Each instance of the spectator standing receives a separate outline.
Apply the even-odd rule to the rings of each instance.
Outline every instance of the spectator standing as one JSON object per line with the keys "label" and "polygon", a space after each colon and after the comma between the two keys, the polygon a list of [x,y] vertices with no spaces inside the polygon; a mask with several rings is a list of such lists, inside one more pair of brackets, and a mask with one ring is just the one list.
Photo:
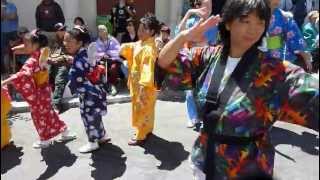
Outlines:
{"label": "spectator standing", "polygon": [[43,32],[48,38],[49,42],[49,46],[51,47],[54,45],[55,37],[56,37],[55,32],[55,24],[60,23],[65,24],[65,18],[62,10],[59,4],[53,0],[42,0],[40,4],[37,6],[36,11],[35,18],[36,16],[36,24],[37,28],[41,29]]}
{"label": "spectator standing", "polygon": [[15,39],[17,33],[18,25],[18,20],[17,9],[15,4],[10,2],[7,2],[7,0],[1,0],[1,72],[6,72],[10,71],[6,68],[10,67],[8,65],[9,62],[7,58],[7,60],[5,60],[5,54],[7,54],[9,45],[9,41]]}
{"label": "spectator standing", "polygon": [[136,10],[131,6],[127,4],[126,0],[119,0],[119,2],[112,8],[112,12],[111,13],[113,26],[114,28],[115,36],[118,40],[120,42],[122,38],[126,31],[127,19],[131,17],[134,18],[136,14]]}
{"label": "spectator standing", "polygon": [[129,18],[127,21],[127,25],[126,29],[127,29],[126,33],[124,34],[122,38],[121,43],[124,43],[135,42],[139,40],[137,34],[134,21],[133,18]]}
{"label": "spectator standing", "polygon": [[49,73],[50,83],[53,87],[53,91],[52,102],[53,108],[59,112],[57,113],[61,113],[64,111],[64,107],[62,103],[62,100],[65,88],[68,81],[68,72],[70,67],[70,63],[73,59],[72,56],[67,55],[66,49],[65,48],[63,44],[64,35],[65,35],[67,27],[61,23],[57,23],[55,26],[56,32],[56,38],[57,40],[51,50],[51,53],[49,57],[48,63],[50,64],[49,69]]}

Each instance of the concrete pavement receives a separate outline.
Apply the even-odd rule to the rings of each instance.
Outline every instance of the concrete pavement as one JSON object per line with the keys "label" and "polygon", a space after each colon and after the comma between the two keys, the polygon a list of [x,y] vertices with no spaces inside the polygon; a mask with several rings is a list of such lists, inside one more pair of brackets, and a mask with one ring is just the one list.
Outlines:
{"label": "concrete pavement", "polygon": [[[100,150],[90,154],[82,154],[78,153],[77,149],[86,142],[86,137],[78,108],[72,109],[61,115],[70,128],[78,134],[78,139],[65,144],[57,143],[49,148],[42,150],[36,150],[31,147],[37,136],[30,117],[30,113],[18,114],[17,118],[13,119],[13,125],[12,130],[15,146],[10,146],[1,152],[1,178],[5,180],[26,180],[45,179],[60,180],[64,179],[73,180],[87,180],[91,179],[102,180],[109,180],[113,179],[126,180],[131,180],[135,179],[144,180],[192,180],[192,172],[189,166],[188,158],[193,142],[198,134],[194,131],[186,128],[186,110],[185,103],[159,101],[158,100],[156,110],[156,120],[154,134],[156,135],[143,147],[130,147],[126,144],[134,131],[130,127],[131,104],[127,103],[123,104],[113,104],[108,107],[108,115],[103,118],[104,124],[108,133],[112,139],[112,144],[106,144]],[[319,179],[319,133],[303,127],[280,122],[276,124],[272,131],[273,142],[276,146],[277,151],[275,162],[275,176],[281,180],[315,180]]]}

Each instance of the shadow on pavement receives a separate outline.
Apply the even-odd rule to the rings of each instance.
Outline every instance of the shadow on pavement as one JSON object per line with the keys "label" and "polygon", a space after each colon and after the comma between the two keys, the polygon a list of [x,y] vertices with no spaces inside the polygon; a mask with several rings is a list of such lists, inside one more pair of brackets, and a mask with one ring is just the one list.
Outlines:
{"label": "shadow on pavement", "polygon": [[277,127],[273,127],[271,133],[272,145],[276,146],[280,144],[289,144],[295,146],[300,147],[302,151],[312,155],[319,155],[319,150],[315,148],[319,146],[319,139],[317,135],[306,132],[303,132],[302,135],[294,133],[294,132],[284,129]]}
{"label": "shadow on pavement", "polygon": [[158,169],[163,170],[173,170],[179,166],[180,166],[182,162],[188,158],[189,154],[190,153],[184,150],[184,146],[180,143],[176,142],[170,142],[157,136],[153,134],[148,138],[148,141],[142,146],[145,150],[144,154],[150,154],[152,155],[161,162],[160,166],[158,166]]}
{"label": "shadow on pavement", "polygon": [[63,143],[55,142],[55,144],[45,149],[42,149],[41,152],[43,159],[47,165],[47,169],[39,176],[38,180],[50,179],[50,177],[54,176],[59,170],[60,169],[65,166],[67,167],[71,167],[76,161],[77,157],[76,155],[71,153],[70,149]]}
{"label": "shadow on pavement", "polygon": [[96,180],[112,180],[116,178],[121,177],[124,173],[126,169],[126,162],[127,158],[125,155],[124,151],[119,147],[115,145],[111,144],[107,144],[101,145],[101,148],[97,151],[93,152],[91,156],[93,162],[92,162],[91,166],[95,168],[91,173],[91,177]]}
{"label": "shadow on pavement", "polygon": [[4,174],[11,169],[21,164],[21,157],[25,154],[23,153],[23,149],[22,147],[18,147],[12,143],[8,145],[8,146],[1,150],[1,174]]}

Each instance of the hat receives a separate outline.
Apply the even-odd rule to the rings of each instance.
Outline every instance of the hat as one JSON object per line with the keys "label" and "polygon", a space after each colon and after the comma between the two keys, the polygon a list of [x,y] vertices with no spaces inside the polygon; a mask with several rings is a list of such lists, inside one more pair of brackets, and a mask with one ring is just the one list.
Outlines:
{"label": "hat", "polygon": [[66,29],[66,25],[65,25],[62,23],[57,23],[57,25],[56,23],[54,27],[56,31],[65,31]]}
{"label": "hat", "polygon": [[108,30],[106,26],[104,25],[99,25],[98,28],[98,30],[105,31],[103,32],[108,32]]}

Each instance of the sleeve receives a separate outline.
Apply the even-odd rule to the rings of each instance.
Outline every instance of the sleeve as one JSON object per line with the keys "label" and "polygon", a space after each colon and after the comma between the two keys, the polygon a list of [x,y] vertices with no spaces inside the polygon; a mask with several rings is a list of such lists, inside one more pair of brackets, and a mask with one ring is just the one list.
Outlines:
{"label": "sleeve", "polygon": [[112,39],[110,43],[111,43],[110,46],[110,47],[107,51],[107,55],[109,55],[110,56],[112,60],[120,60],[119,55],[120,57],[120,44],[116,39]]}
{"label": "sleeve", "polygon": [[134,43],[125,43],[121,45],[120,50],[120,56],[124,57],[128,62],[128,64],[131,64],[133,59],[133,49]]}
{"label": "sleeve", "polygon": [[146,50],[142,53],[141,57],[142,59],[141,66],[143,66],[139,69],[141,69],[140,79],[139,84],[144,86],[147,87],[153,87],[154,85],[154,73],[156,58],[156,53],[151,50]]}
{"label": "sleeve", "polygon": [[286,36],[286,44],[288,45],[288,49],[293,53],[296,51],[305,51],[306,47],[306,44],[303,38],[303,36],[298,26],[293,18],[289,17],[288,18],[287,22],[286,27],[287,25],[286,30],[288,30],[284,33],[286,33],[285,38]]}
{"label": "sleeve", "polygon": [[175,61],[167,68],[165,69],[166,73],[166,76],[164,81],[163,86],[171,89],[180,90],[185,90],[194,88],[196,81],[199,77],[209,62],[213,53],[215,53],[216,49],[215,47],[198,47],[190,49],[186,49],[188,48],[181,49],[177,56]]}
{"label": "sleeve", "polygon": [[62,23],[65,24],[65,18],[62,10],[59,4],[56,3],[56,8],[57,16],[57,20]]}
{"label": "sleeve", "polygon": [[308,48],[308,50],[311,50],[314,46],[315,48],[315,37],[314,37],[312,29],[308,28],[303,28],[303,36],[307,44]]}
{"label": "sleeve", "polygon": [[280,82],[277,86],[282,88],[280,90],[281,94],[282,99],[281,103],[279,120],[303,126],[319,131],[319,80],[310,74],[306,73],[300,67],[287,63],[286,68],[284,82]]}
{"label": "sleeve", "polygon": [[91,83],[86,76],[90,71],[90,65],[83,59],[76,59],[78,60],[74,60],[74,63],[70,70],[70,88],[80,94],[89,93],[90,93],[93,95],[99,96],[99,95],[101,92],[101,90]]}

